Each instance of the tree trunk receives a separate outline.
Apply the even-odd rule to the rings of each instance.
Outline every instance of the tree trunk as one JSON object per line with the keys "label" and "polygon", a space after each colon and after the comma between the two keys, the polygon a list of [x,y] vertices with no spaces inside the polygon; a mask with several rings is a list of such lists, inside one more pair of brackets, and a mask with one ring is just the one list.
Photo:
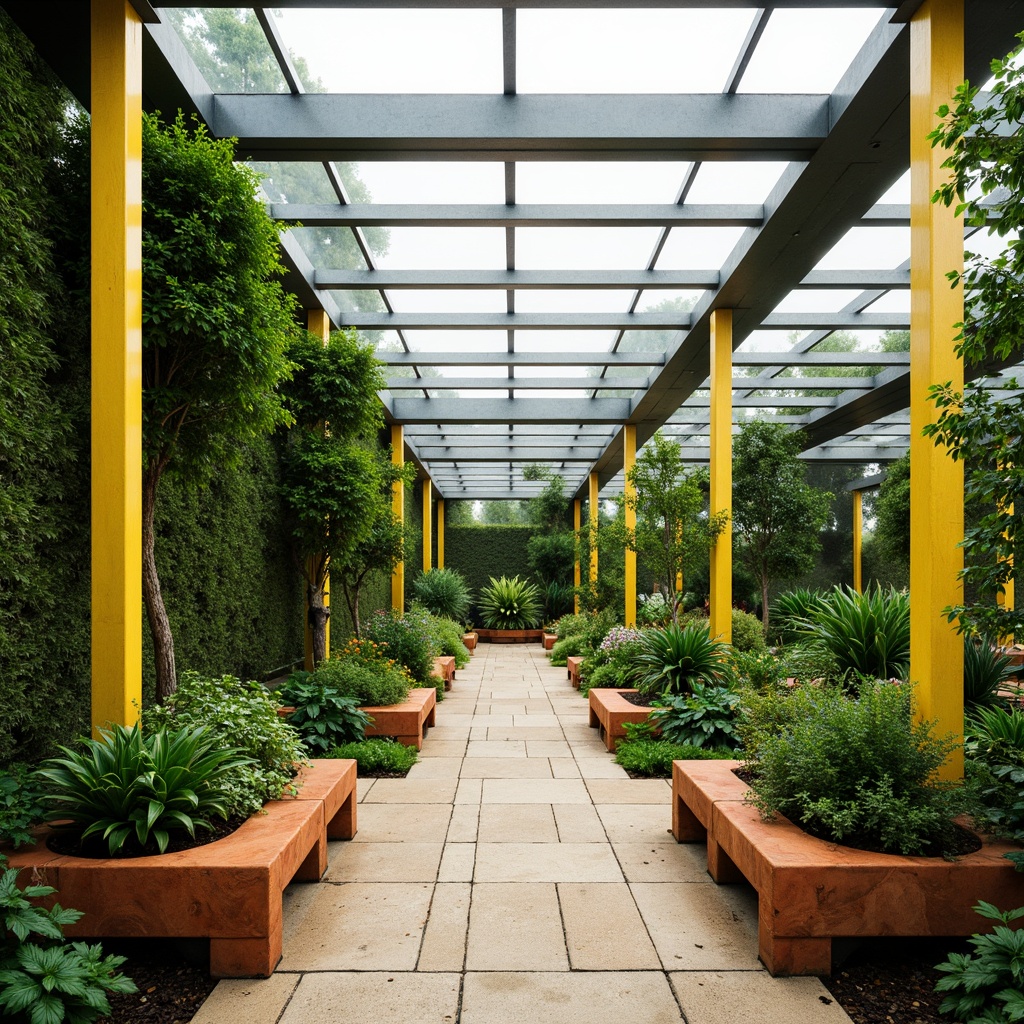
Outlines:
{"label": "tree trunk", "polygon": [[767,577],[763,577],[761,582],[762,600],[762,622],[766,637],[767,636],[769,627],[769,609],[768,598],[769,582]]}
{"label": "tree trunk", "polygon": [[161,703],[176,690],[176,671],[173,635],[163,600],[155,559],[155,542],[154,519],[156,496],[160,473],[159,469],[153,468],[144,473],[142,504],[142,585],[144,602],[153,642],[156,674],[156,696]]}
{"label": "tree trunk", "polygon": [[318,587],[307,585],[308,619],[311,636],[313,664],[314,668],[326,658],[326,626],[330,613],[324,602],[324,590],[322,586]]}

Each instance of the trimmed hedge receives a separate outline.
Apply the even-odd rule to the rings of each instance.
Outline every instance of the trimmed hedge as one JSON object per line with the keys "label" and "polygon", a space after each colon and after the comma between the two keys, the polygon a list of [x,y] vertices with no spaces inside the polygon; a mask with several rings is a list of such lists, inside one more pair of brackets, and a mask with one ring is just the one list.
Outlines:
{"label": "trimmed hedge", "polygon": [[448,526],[445,539],[446,567],[456,569],[464,575],[472,591],[473,605],[470,615],[474,622],[480,624],[480,615],[476,609],[477,597],[481,589],[489,585],[490,577],[513,576],[518,575],[523,579],[533,579],[527,556],[527,540],[536,531],[530,526],[494,525]]}

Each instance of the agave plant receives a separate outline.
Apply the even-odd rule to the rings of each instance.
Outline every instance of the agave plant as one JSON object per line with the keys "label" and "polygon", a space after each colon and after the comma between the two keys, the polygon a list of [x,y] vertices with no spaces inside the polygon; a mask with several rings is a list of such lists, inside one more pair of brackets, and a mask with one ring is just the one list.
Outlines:
{"label": "agave plant", "polygon": [[799,627],[815,613],[823,609],[826,603],[826,597],[821,591],[804,588],[795,588],[777,596],[771,608],[771,620],[778,635],[778,641],[786,645],[793,642],[799,638]]}
{"label": "agave plant", "polygon": [[542,599],[539,587],[517,576],[510,579],[504,576],[499,579],[490,578],[490,585],[480,591],[478,606],[486,629],[526,629],[535,627],[539,624],[543,610]]}
{"label": "agave plant", "polygon": [[641,632],[630,676],[642,694],[649,697],[661,694],[686,694],[691,692],[695,682],[717,685],[727,684],[731,677],[729,654],[729,645],[710,637],[707,627],[695,626],[681,627],[671,623],[663,629],[646,629]]}
{"label": "agave plant", "polygon": [[997,700],[1000,686],[1008,679],[1016,674],[1017,670],[1009,657],[996,649],[986,642],[965,637],[964,650],[964,702],[967,709],[981,705],[989,705]]}
{"label": "agave plant", "polygon": [[227,817],[227,795],[220,784],[233,768],[253,762],[236,749],[214,749],[215,740],[203,726],[172,732],[161,730],[144,737],[138,724],[129,729],[116,724],[111,730],[100,730],[100,740],[84,739],[84,751],[60,747],[66,756],[47,760],[37,774],[50,785],[47,816],[55,829],[78,837],[83,845],[95,836],[105,841],[112,857],[137,844],[137,853],[153,838],[159,852],[166,852],[171,833],[183,831],[194,837],[196,827],[212,829],[208,816]]}

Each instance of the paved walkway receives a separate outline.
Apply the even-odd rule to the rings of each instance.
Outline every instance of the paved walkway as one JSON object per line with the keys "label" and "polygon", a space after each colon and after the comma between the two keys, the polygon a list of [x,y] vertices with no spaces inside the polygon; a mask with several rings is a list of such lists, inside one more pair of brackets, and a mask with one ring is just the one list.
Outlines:
{"label": "paved walkway", "polygon": [[705,872],[703,846],[677,845],[670,834],[670,783],[629,779],[588,726],[587,703],[567,683],[565,669],[552,668],[538,645],[482,645],[439,708],[418,763],[404,780],[360,780],[359,830],[354,842],[332,843],[329,870],[320,884],[293,884],[285,894],[284,955],[275,976],[264,981],[222,981],[195,1019],[195,1024],[539,1024],[672,1024],[729,1024],[759,1020],[777,1024],[850,1024],[817,979],[772,979],[757,961],[757,896],[748,886],[716,886]]}

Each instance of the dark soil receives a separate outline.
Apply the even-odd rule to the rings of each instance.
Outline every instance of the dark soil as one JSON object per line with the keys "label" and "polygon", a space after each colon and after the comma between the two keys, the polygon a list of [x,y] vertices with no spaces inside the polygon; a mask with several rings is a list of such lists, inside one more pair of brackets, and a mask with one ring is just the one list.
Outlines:
{"label": "dark soil", "polygon": [[636,692],[620,692],[620,696],[626,701],[634,705],[642,707],[651,707],[656,699],[658,695],[649,696],[640,694],[637,690]]}
{"label": "dark soil", "polygon": [[[225,820],[214,818],[210,819],[211,829],[197,828],[194,838],[184,830],[171,832],[167,849],[163,852],[172,853],[204,846],[223,838],[237,830],[247,819],[239,815]],[[56,853],[92,859],[103,859],[111,857],[107,843],[100,837],[91,837],[85,844],[81,844],[76,834],[57,832],[47,839],[47,847]],[[146,845],[141,847],[132,835],[125,843],[122,852],[116,855],[119,859],[159,855],[160,851],[152,837]]]}

